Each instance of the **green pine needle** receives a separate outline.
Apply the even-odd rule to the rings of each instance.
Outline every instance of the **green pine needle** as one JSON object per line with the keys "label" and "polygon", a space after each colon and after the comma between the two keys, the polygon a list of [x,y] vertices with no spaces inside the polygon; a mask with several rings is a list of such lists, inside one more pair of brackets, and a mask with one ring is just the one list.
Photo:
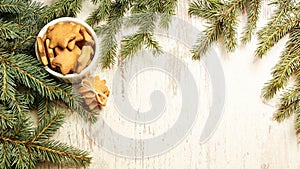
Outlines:
{"label": "green pine needle", "polygon": [[[39,124],[35,130],[33,130],[31,122],[28,119],[21,116],[14,118],[16,125],[8,127],[11,129],[0,132],[0,168],[34,168],[38,161],[48,161],[54,163],[60,164],[65,163],[73,165],[87,166],[90,162],[91,158],[89,157],[87,152],[68,145],[64,143],[49,139],[63,123],[63,117],[66,115],[60,114],[55,114],[57,115],[50,116],[46,118]],[[9,118],[6,114],[0,113],[0,117],[5,116],[3,117]]]}
{"label": "green pine needle", "polygon": [[256,24],[253,23],[257,23],[259,17],[261,4],[262,3],[261,0],[252,0],[251,2],[250,0],[248,7],[246,8],[247,12],[247,18],[248,20],[245,27],[244,28],[242,35],[241,42],[244,44],[248,43],[251,40],[252,36],[253,35],[256,28]]}
{"label": "green pine needle", "polygon": [[300,65],[300,50],[297,44],[297,40],[298,42],[300,37],[300,30],[296,30],[291,33],[290,38],[290,39],[287,43],[286,47],[282,54],[280,61],[277,63],[273,69],[272,74],[273,78],[267,83],[263,89],[263,96],[265,99],[269,99],[273,98],[278,91],[286,86],[289,81],[289,80],[293,73],[299,69]]}
{"label": "green pine needle", "polygon": [[214,42],[222,35],[222,23],[220,22],[215,22],[206,28],[205,31],[201,32],[200,36],[198,37],[197,41],[192,50],[193,55],[192,58],[195,59],[200,59],[201,56],[205,54],[205,53],[212,44]]}
{"label": "green pine needle", "polygon": [[[280,56],[280,60],[278,62],[274,67],[272,71],[272,79],[266,83],[262,91],[263,97],[268,100],[274,98],[278,92],[283,90],[283,93],[280,97],[280,103],[276,113],[274,115],[274,119],[279,122],[283,121],[288,118],[295,114],[295,125],[296,133],[299,134],[300,128],[300,112],[299,114],[300,106],[299,108],[300,100],[300,88],[299,86],[300,82],[299,78],[300,58],[300,50],[299,46],[300,42],[300,28],[299,30],[300,19],[299,10],[300,6],[299,2],[291,0],[277,0],[270,4],[274,5],[278,8],[275,11],[268,24],[264,27],[258,32],[258,37],[259,45],[255,52],[257,56],[261,58],[264,55],[280,40],[284,37],[289,36],[284,49]],[[285,89],[288,84],[292,85],[289,89]],[[291,79],[296,80],[291,84]]]}
{"label": "green pine needle", "polygon": [[93,1],[94,4],[99,3],[99,5],[97,9],[91,13],[86,21],[89,25],[93,25],[97,24],[102,21],[106,20],[109,16],[109,12],[111,11],[111,1],[109,0],[100,0],[99,2],[97,1]]}
{"label": "green pine needle", "polygon": [[216,0],[206,0],[208,1],[200,0],[196,0],[198,1],[193,1],[189,6],[189,7],[188,11],[189,15],[200,17],[209,20],[213,20],[217,18],[219,14],[219,11],[224,4],[224,3],[220,2],[222,1]]}
{"label": "green pine needle", "polygon": [[300,134],[300,116],[299,107],[297,107],[296,116],[295,121],[295,125],[296,133],[299,134]]}
{"label": "green pine needle", "polygon": [[[57,107],[56,105],[63,102],[67,108],[77,112],[87,121],[94,123],[97,119],[98,112],[91,112],[88,108],[84,107],[80,95],[73,93],[73,89],[71,85],[62,82],[50,75],[37,60],[35,56],[34,45],[36,36],[42,27],[50,21],[58,17],[69,16],[75,16],[81,10],[81,0],[60,0],[49,6],[29,0],[28,1],[18,0],[1,0],[0,5],[0,90],[0,168],[25,168],[34,169],[38,163],[46,161],[59,164],[65,163],[80,166],[88,166],[91,159],[87,152],[57,141],[50,139],[53,135],[63,124],[65,114],[57,113],[61,106]],[[28,115],[33,109],[38,110],[38,126],[35,128]]]}
{"label": "green pine needle", "polygon": [[1,131],[0,133],[9,128],[12,128],[15,124],[16,119],[11,111],[7,110],[6,109],[4,105],[0,104],[0,127]]}
{"label": "green pine needle", "polygon": [[282,95],[281,99],[281,103],[277,111],[274,116],[274,119],[279,122],[281,122],[290,117],[294,114],[296,109],[298,109],[300,101],[300,93],[298,92],[299,88],[298,86],[297,88],[288,90]]}
{"label": "green pine needle", "polygon": [[66,116],[63,114],[57,114],[53,115],[53,113],[51,114],[40,121],[40,123],[36,129],[33,135],[33,137],[30,142],[40,141],[47,140],[52,137],[52,136],[62,125],[64,121],[63,118]]}
{"label": "green pine needle", "polygon": [[259,12],[260,12],[261,0],[252,1],[248,0],[242,0],[224,1],[226,2],[215,0],[195,0],[190,4],[189,9],[189,14],[192,16],[200,17],[207,20],[208,25],[206,29],[202,32],[201,32],[199,37],[192,50],[193,55],[193,59],[199,59],[206,53],[209,48],[213,43],[218,41],[222,43],[227,52],[231,52],[235,50],[238,44],[237,39],[238,14],[247,9],[248,19],[247,23],[244,29],[243,36],[241,39],[242,43],[250,41],[252,35],[255,29],[258,18]]}
{"label": "green pine needle", "polygon": [[78,12],[80,12],[80,11],[82,7],[82,0],[60,0],[58,1],[57,1],[48,7],[45,8],[45,10],[43,10],[41,16],[43,19],[44,23],[47,23],[56,18],[67,16],[71,17],[75,17]]}
{"label": "green pine needle", "polygon": [[[100,51],[102,67],[107,68],[111,67],[121,58],[127,58],[128,56],[132,56],[138,51],[143,49],[144,47],[152,50],[154,54],[161,54],[162,49],[158,42],[154,37],[155,26],[167,29],[171,21],[171,16],[175,15],[175,8],[177,4],[177,0],[158,1],[148,0],[143,1],[137,0],[123,0],[119,1],[97,0],[93,0],[92,3],[98,4],[98,8],[88,17],[87,22],[95,28],[101,38],[101,47]],[[118,42],[117,38],[123,25],[126,29],[133,26],[140,28],[137,32],[121,37],[121,42]],[[158,23],[158,18],[160,19]]]}
{"label": "green pine needle", "polygon": [[270,28],[268,28],[268,31],[262,31],[258,33],[259,39],[259,46],[256,50],[255,52],[256,56],[260,58],[269,50],[281,39],[286,35],[291,32],[294,28],[299,26],[300,23],[298,19],[296,18],[287,18],[280,23],[281,24],[276,24],[276,27]]}
{"label": "green pine needle", "polygon": [[2,0],[0,3],[0,13],[10,13],[14,14],[17,13],[21,13],[24,9],[25,4],[24,1],[16,0]]}

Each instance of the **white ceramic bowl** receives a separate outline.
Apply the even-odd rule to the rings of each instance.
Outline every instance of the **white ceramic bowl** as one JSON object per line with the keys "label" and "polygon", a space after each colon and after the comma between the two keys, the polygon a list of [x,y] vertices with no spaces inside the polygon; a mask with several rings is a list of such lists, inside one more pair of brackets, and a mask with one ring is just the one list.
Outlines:
{"label": "white ceramic bowl", "polygon": [[[97,68],[99,55],[99,44],[96,33],[95,32],[88,24],[81,20],[76,18],[68,17],[64,17],[60,18],[53,20],[44,26],[41,30],[38,35],[38,37],[43,37],[47,30],[49,26],[53,25],[59,22],[73,22],[78,23],[82,25],[91,33],[93,38],[95,42],[95,50],[93,58],[90,64],[78,74],[76,73],[64,75],[60,73],[53,70],[47,66],[45,66],[46,71],[50,73],[52,75],[68,83],[78,82],[79,81],[90,73]],[[38,55],[37,49],[37,45],[35,42],[35,52],[38,59],[39,60],[40,60],[39,53]]]}

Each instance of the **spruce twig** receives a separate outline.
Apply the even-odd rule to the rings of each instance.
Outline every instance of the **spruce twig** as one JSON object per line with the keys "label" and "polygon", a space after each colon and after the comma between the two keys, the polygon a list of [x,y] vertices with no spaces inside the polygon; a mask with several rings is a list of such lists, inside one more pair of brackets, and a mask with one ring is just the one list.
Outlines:
{"label": "spruce twig", "polygon": [[[115,64],[119,52],[122,58],[126,58],[129,56],[133,56],[136,52],[144,47],[152,50],[154,54],[161,54],[162,49],[158,42],[154,37],[155,26],[157,25],[162,28],[168,28],[171,18],[174,13],[177,0],[157,1],[159,0],[146,0],[142,1],[138,0],[125,0],[119,1],[97,0],[92,1],[100,6],[88,17],[87,22],[93,26],[98,32],[102,38],[101,43],[102,47],[100,52],[102,67],[109,68]],[[117,41],[117,35],[122,27],[123,25],[127,28],[133,26],[133,25],[139,27],[138,31],[132,34],[122,37],[120,44]],[[128,22],[137,23],[139,24],[128,24]],[[147,16],[147,18],[141,18],[141,16]],[[158,16],[160,16],[160,20],[158,21]],[[99,27],[98,24],[102,24]]]}
{"label": "spruce twig", "polygon": [[[279,91],[283,91],[283,93],[280,97],[280,103],[278,109],[274,115],[274,119],[281,122],[295,114],[295,125],[296,133],[299,134],[300,128],[300,118],[299,112],[300,108],[299,106],[300,102],[299,73],[298,73],[300,66],[300,50],[299,45],[300,31],[299,27],[300,23],[300,16],[298,10],[300,6],[299,2],[291,0],[276,0],[278,1],[273,1],[272,5],[276,5],[277,7],[272,17],[267,25],[261,29],[258,33],[259,46],[256,50],[256,56],[261,57],[267,53],[276,43],[284,37],[289,36],[284,49],[280,56],[280,59],[277,64],[273,67],[271,80],[265,84],[265,86],[262,91],[262,96],[268,100],[274,98]],[[285,89],[287,85],[291,83],[291,79],[295,79],[295,83],[290,86],[292,87]]]}
{"label": "spruce twig", "polygon": [[[91,160],[87,152],[51,139],[52,135],[60,128],[64,121],[64,114],[55,112],[60,110],[54,106],[59,102],[65,103],[66,107],[78,112],[84,118],[88,121],[92,122],[96,121],[96,113],[90,111],[83,106],[80,96],[73,93],[72,86],[64,83],[49,75],[35,57],[34,44],[37,34],[44,25],[51,20],[57,17],[68,16],[75,16],[77,12],[81,9],[81,1],[62,0],[48,6],[33,1],[11,0],[4,0],[0,2],[0,98],[0,168],[26,168],[33,169],[40,162],[47,161],[60,164],[65,163],[82,166],[87,166]],[[32,109],[37,109],[39,122],[37,128],[33,127],[28,114]]]}
{"label": "spruce twig", "polygon": [[247,9],[248,19],[247,23],[244,29],[243,35],[241,39],[242,43],[249,41],[256,27],[256,23],[258,19],[259,11],[260,13],[261,0],[252,1],[248,0],[237,0],[222,2],[224,1],[212,0],[195,0],[190,4],[189,9],[189,13],[191,16],[195,16],[203,18],[207,20],[208,24],[207,28],[200,35],[192,50],[193,55],[193,59],[200,59],[202,55],[204,55],[210,46],[215,42],[220,40],[228,53],[234,51],[238,44],[237,39],[237,32],[238,14]]}
{"label": "spruce twig", "polygon": [[[91,159],[86,152],[60,142],[48,139],[57,131],[63,123],[64,114],[55,114],[57,115],[50,116],[41,121],[41,122],[38,126],[34,131],[31,124],[28,119],[21,116],[12,119],[16,125],[12,126],[7,124],[6,126],[9,126],[9,130],[4,130],[6,131],[0,133],[0,149],[1,147],[0,155],[1,159],[0,168],[34,168],[38,161],[49,161],[53,163],[65,163],[86,166],[89,164]],[[1,111],[0,117],[7,117]],[[26,133],[24,136],[24,131]],[[15,133],[13,135],[10,133]]]}

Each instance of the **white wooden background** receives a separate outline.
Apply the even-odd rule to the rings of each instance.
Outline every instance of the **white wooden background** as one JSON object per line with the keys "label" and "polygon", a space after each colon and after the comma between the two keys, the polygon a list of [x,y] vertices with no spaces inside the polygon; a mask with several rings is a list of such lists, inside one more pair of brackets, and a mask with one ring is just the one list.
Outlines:
{"label": "white wooden background", "polygon": [[[200,115],[191,131],[181,143],[166,153],[151,158],[147,157],[139,159],[120,157],[103,150],[95,141],[92,136],[89,136],[89,131],[86,131],[80,118],[75,114],[69,116],[66,123],[63,127],[54,137],[58,139],[91,152],[93,158],[92,163],[89,168],[94,169],[300,169],[300,151],[298,146],[293,124],[293,118],[280,124],[271,119],[276,107],[276,99],[268,103],[264,103],[260,96],[263,85],[270,77],[270,72],[272,68],[278,60],[278,56],[284,45],[284,39],[277,45],[262,60],[255,60],[253,55],[257,43],[256,36],[246,47],[239,45],[238,49],[232,53],[225,53],[221,47],[216,47],[224,71],[226,82],[226,103],[223,117],[215,133],[205,144],[201,145],[199,143],[200,132],[203,126],[206,114]],[[169,78],[162,74],[149,78],[153,72],[147,72],[137,77],[133,82],[132,89],[125,89],[130,91],[133,104],[136,108],[145,109],[149,108],[148,106],[149,96],[145,94],[150,90],[145,88],[145,81],[153,80],[165,93],[172,93],[168,98],[173,99],[179,97],[176,87],[176,83]],[[114,129],[123,134],[135,138],[141,138],[140,134],[138,130],[132,129],[132,125],[125,121],[116,112],[111,98],[106,107],[102,113],[102,116]],[[200,77],[199,89],[206,91],[210,88],[210,83],[206,74],[199,71],[189,55],[188,49],[182,50],[178,50],[174,49],[174,43],[164,43],[163,46],[173,52],[174,55],[181,56],[190,67],[194,75]],[[187,15],[189,0],[179,0],[176,10],[176,16],[199,28],[203,26],[203,21],[198,18],[192,18]],[[176,114],[166,113],[171,117],[165,119],[164,123],[166,126],[151,126],[151,131],[144,131],[144,136],[151,136],[151,133],[160,133],[164,131],[169,124],[171,126]],[[266,0],[263,4],[261,11],[258,27],[260,28],[266,23],[272,12],[271,8],[266,5],[270,2]],[[85,19],[95,6],[91,5],[89,1],[85,0],[83,4],[83,9],[78,18]],[[110,89],[115,69],[110,70],[104,70],[99,74],[107,80]],[[68,168],[65,166],[55,166],[46,164],[38,168]],[[241,16],[239,25],[241,30],[247,17]],[[201,111],[206,112],[209,108],[209,101],[207,101]],[[168,105],[171,111],[177,112],[178,106]],[[209,100],[210,96],[209,93],[205,93],[200,96]],[[48,0],[45,3],[49,4],[55,1]]]}

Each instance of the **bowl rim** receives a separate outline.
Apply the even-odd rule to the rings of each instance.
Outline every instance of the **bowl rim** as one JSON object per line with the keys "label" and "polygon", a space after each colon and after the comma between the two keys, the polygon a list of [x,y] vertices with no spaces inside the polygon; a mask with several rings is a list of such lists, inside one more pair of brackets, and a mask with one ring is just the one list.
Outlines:
{"label": "bowl rim", "polygon": [[[46,24],[40,31],[37,36],[38,37],[43,37],[47,30],[49,26],[53,25],[59,22],[74,22],[80,24],[86,28],[91,33],[93,38],[95,42],[95,49],[93,59],[92,59],[90,64],[79,73],[80,74],[76,73],[68,74],[64,75],[51,69],[49,66],[45,66],[43,67],[47,70],[46,71],[55,76],[62,79],[75,79],[83,76],[89,72],[98,61],[99,55],[99,45],[97,36],[95,32],[92,27],[87,24],[87,23],[80,19],[72,17],[61,17],[56,19],[55,19]],[[40,58],[37,49],[37,44],[35,41],[35,51],[37,59],[40,61]]]}

